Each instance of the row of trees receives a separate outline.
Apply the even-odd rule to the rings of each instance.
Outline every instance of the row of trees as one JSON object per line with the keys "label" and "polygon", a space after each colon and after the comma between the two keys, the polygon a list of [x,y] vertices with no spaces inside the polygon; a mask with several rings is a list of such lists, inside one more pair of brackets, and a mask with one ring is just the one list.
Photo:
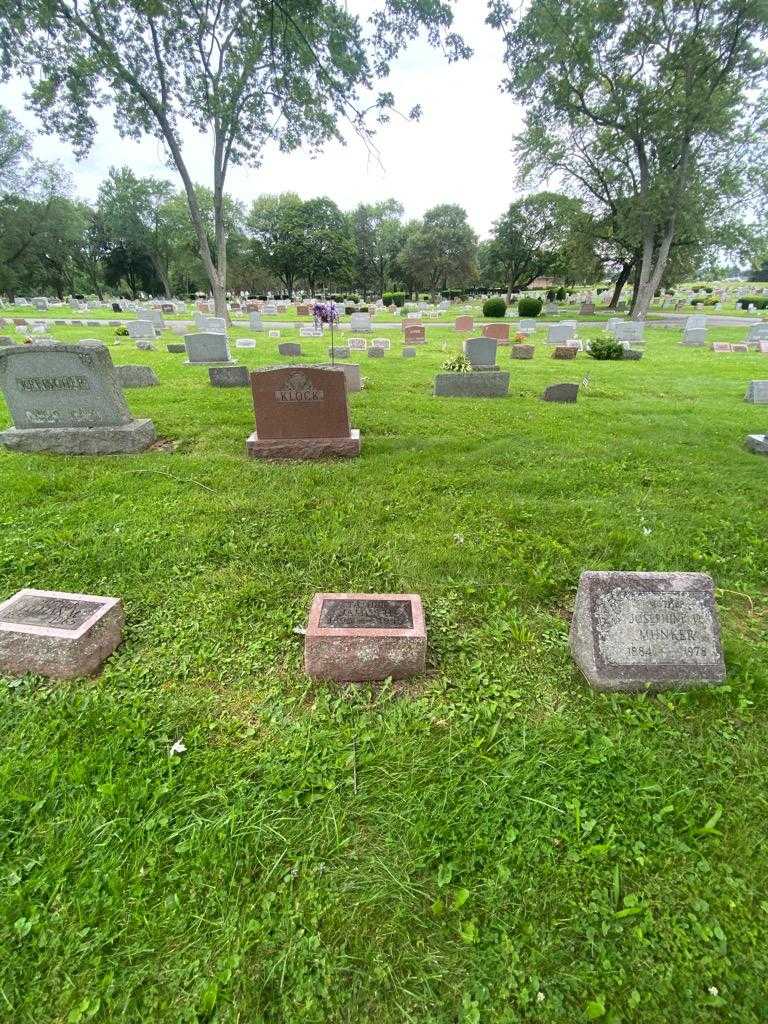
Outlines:
{"label": "row of trees", "polygon": [[[598,279],[606,269],[595,256],[589,218],[578,200],[546,192],[513,204],[494,226],[492,240],[479,244],[462,207],[445,203],[428,211],[421,220],[405,221],[403,207],[392,199],[343,212],[329,197],[304,200],[294,193],[260,196],[249,208],[225,198],[223,207],[229,287],[234,290],[293,292],[299,288],[309,291],[358,292],[366,297],[392,288],[431,293],[475,285],[509,291],[526,287],[537,275],[553,275],[569,281]],[[164,179],[137,176],[129,167],[111,169],[92,206],[72,196],[71,184],[59,167],[35,161],[24,130],[7,112],[0,110],[0,289],[7,294],[103,292],[183,294],[210,288],[185,194]],[[195,185],[196,202],[211,245],[216,235],[214,191]]]}
{"label": "row of trees", "polygon": [[[230,263],[225,179],[232,164],[259,165],[269,141],[286,150],[338,140],[343,120],[371,145],[376,124],[387,119],[396,101],[388,90],[375,91],[404,47],[421,32],[452,61],[471,58],[471,50],[452,29],[452,0],[383,0],[364,23],[342,0],[239,0],[169,0],[161,5],[124,0],[18,0],[0,4],[0,67],[3,75],[20,74],[30,82],[28,100],[46,129],[72,141],[78,155],[87,152],[96,134],[95,108],[111,105],[117,129],[128,139],[151,134],[162,143],[180,178],[199,257],[220,315],[224,310]],[[527,107],[526,128],[518,140],[523,176],[559,174],[573,198],[580,198],[601,230],[603,252],[621,267],[619,282],[635,277],[635,316],[644,316],[653,294],[674,266],[731,220],[735,208],[759,210],[766,201],[766,51],[761,44],[768,34],[764,0],[636,0],[619,6],[598,0],[532,0],[528,5],[488,0],[488,22],[504,35],[507,91]],[[207,135],[210,145],[211,214],[205,209],[184,155],[181,128],[185,121]],[[518,263],[498,248],[489,257],[500,271]],[[408,241],[415,260],[423,260],[427,247],[417,238]]]}

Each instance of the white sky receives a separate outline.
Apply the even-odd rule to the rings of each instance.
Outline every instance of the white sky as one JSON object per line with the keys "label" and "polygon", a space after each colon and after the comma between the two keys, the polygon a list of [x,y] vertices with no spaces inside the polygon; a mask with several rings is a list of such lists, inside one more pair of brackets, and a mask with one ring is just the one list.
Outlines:
{"label": "white sky", "polygon": [[[487,236],[492,223],[520,193],[514,187],[516,168],[511,151],[512,137],[522,125],[522,110],[498,90],[503,74],[503,43],[498,33],[485,24],[485,0],[455,0],[455,27],[475,51],[471,61],[450,65],[424,41],[417,41],[400,57],[384,86],[394,92],[398,109],[407,111],[418,102],[423,108],[422,120],[414,123],[393,114],[392,123],[379,129],[376,139],[383,167],[376,163],[347,125],[345,147],[334,143],[315,159],[300,151],[282,155],[274,146],[267,148],[260,169],[234,168],[229,172],[227,192],[247,204],[260,193],[295,191],[305,199],[327,194],[344,210],[359,204],[393,197],[404,205],[406,218],[421,216],[429,207],[446,202],[459,203],[467,210],[470,222],[481,238]],[[166,176],[180,187],[176,172],[165,164],[162,145],[152,138],[136,142],[120,139],[112,124],[110,111],[96,111],[100,130],[94,147],[84,160],[77,162],[68,143],[38,133],[33,143],[37,157],[60,160],[71,174],[78,194],[91,202],[110,166],[129,164],[138,175]],[[198,182],[211,185],[208,150],[204,138],[193,131],[185,134],[185,156]],[[24,82],[16,81],[0,87],[0,102],[30,129],[39,129],[37,119],[23,108]],[[362,15],[378,4],[373,0],[349,0],[348,8]]]}

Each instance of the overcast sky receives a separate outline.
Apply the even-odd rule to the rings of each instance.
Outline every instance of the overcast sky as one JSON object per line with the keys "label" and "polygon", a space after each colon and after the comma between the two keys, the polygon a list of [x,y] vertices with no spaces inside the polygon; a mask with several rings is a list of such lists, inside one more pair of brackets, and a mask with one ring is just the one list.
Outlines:
{"label": "overcast sky", "polygon": [[[522,112],[509,97],[500,93],[503,45],[498,33],[484,23],[486,4],[481,0],[457,0],[455,26],[475,51],[471,61],[450,65],[424,42],[416,41],[398,61],[387,84],[394,93],[400,110],[407,111],[418,102],[424,108],[421,122],[411,122],[397,115],[376,136],[382,165],[372,158],[347,125],[345,147],[334,143],[314,159],[300,151],[281,155],[274,146],[267,149],[260,169],[232,168],[228,178],[228,193],[247,204],[260,193],[294,191],[306,198],[327,194],[346,210],[359,203],[394,197],[404,205],[407,217],[417,217],[436,204],[447,202],[459,203],[467,210],[470,222],[481,237],[487,236],[491,225],[515,197],[515,162],[511,153],[512,137],[522,124]],[[165,176],[180,185],[176,172],[165,164],[162,145],[153,139],[122,141],[113,127],[109,111],[96,112],[101,126],[95,146],[84,160],[76,162],[69,145],[51,136],[35,135],[35,154],[44,159],[59,159],[71,173],[78,195],[92,201],[110,166],[129,164],[137,174]],[[185,155],[198,182],[211,185],[206,139],[192,132],[185,135]],[[33,130],[40,127],[36,119],[23,108],[24,82],[13,82],[0,88],[0,103]],[[349,0],[348,9],[363,14],[375,5],[375,0]]]}

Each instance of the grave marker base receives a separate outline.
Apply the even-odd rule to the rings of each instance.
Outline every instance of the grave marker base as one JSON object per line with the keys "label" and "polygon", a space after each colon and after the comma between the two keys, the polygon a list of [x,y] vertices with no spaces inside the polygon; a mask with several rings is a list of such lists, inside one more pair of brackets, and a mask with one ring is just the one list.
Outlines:
{"label": "grave marker base", "polygon": [[359,456],[361,448],[360,430],[352,429],[349,437],[312,438],[259,439],[255,431],[246,439],[246,453],[249,458],[268,460],[306,460],[328,458],[349,458]]}
{"label": "grave marker base", "polygon": [[137,419],[123,425],[81,428],[54,427],[25,429],[10,428],[0,433],[0,445],[11,451],[26,453],[48,453],[70,455],[134,454],[143,451],[157,439],[153,422],[148,419]]}

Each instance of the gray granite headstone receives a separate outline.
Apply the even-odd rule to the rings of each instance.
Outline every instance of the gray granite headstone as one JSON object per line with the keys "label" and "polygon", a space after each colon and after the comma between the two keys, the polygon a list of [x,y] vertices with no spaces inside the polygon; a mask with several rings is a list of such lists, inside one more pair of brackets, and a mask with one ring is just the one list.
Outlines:
{"label": "gray granite headstone", "polygon": [[768,435],[753,434],[748,436],[746,440],[746,445],[749,450],[755,453],[768,455]]}
{"label": "gray granite headstone", "polygon": [[416,358],[416,349],[411,347],[404,347],[402,351],[402,358]]}
{"label": "gray granite headstone", "polygon": [[569,339],[573,336],[574,332],[572,324],[556,324],[549,327],[547,342],[549,344],[558,344]]}
{"label": "gray granite headstone", "polygon": [[166,348],[169,353],[175,354],[186,353],[186,346],[182,343],[167,343]]}
{"label": "gray granite headstone", "polygon": [[693,327],[695,328],[686,328],[681,344],[687,347],[704,347],[706,343],[707,333],[707,328]]}
{"label": "gray granite headstone", "polygon": [[235,342],[235,347],[239,349],[256,349],[256,341],[253,339],[237,339]]}
{"label": "gray granite headstone", "polygon": [[222,333],[200,332],[186,335],[184,340],[187,354],[187,364],[192,365],[204,365],[210,363],[231,363],[226,334]]}
{"label": "gray granite headstone", "polygon": [[248,367],[234,365],[236,366],[224,366],[210,367],[208,372],[211,385],[215,387],[224,388],[228,388],[249,387],[250,383]]}
{"label": "gray granite headstone", "polygon": [[712,578],[705,574],[674,572],[587,572],[580,576],[570,634],[570,649],[573,658],[593,689],[612,692],[634,692],[682,689],[724,682],[725,668]]}
{"label": "gray granite headstone", "polygon": [[465,340],[463,346],[465,354],[473,370],[487,370],[495,367],[496,363],[497,343],[496,339],[484,337],[480,337]]}
{"label": "gray granite headstone", "polygon": [[350,351],[348,347],[338,347],[338,346],[327,350],[329,357],[336,359],[346,359],[350,357]]}
{"label": "gray granite headstone", "polygon": [[516,344],[511,347],[511,358],[514,359],[526,360],[534,358],[535,349],[533,345],[520,344]]}
{"label": "gray granite headstone", "polygon": [[[362,389],[362,382],[360,365],[355,363],[346,363],[342,364],[336,364],[335,368],[343,371],[345,375],[346,387],[347,392],[360,392]],[[331,364],[325,364],[325,368],[331,368]]]}
{"label": "gray granite headstone", "polygon": [[383,358],[386,353],[386,349],[380,346],[377,345],[367,348],[367,353],[368,357],[373,358]]}
{"label": "gray granite headstone", "polygon": [[4,393],[15,426],[0,433],[0,443],[10,449],[30,452],[45,451],[67,454],[99,454],[140,451],[155,440],[154,425],[148,420],[134,420],[125,402],[109,352],[104,344],[89,341],[81,344],[41,343],[0,349],[0,388]]}
{"label": "gray granite headstone", "polygon": [[153,387],[159,384],[158,378],[154,370],[148,366],[133,364],[115,366],[116,373],[120,387],[128,389],[133,388],[140,388]]}
{"label": "gray granite headstone", "polygon": [[155,340],[156,334],[154,324],[150,321],[137,320],[135,321],[129,321],[126,325],[129,335],[133,339],[146,339]]}
{"label": "gray granite headstone", "polygon": [[290,342],[285,343],[278,344],[278,351],[280,355],[287,356],[299,356],[303,355],[300,343]]}
{"label": "gray granite headstone", "polygon": [[745,399],[746,402],[753,404],[768,404],[768,380],[752,380],[749,384]]}
{"label": "gray granite headstone", "polygon": [[559,383],[547,387],[542,395],[542,399],[547,402],[568,403],[574,403],[577,401],[579,385],[575,383]]}
{"label": "gray granite headstone", "polygon": [[142,351],[154,351],[154,345],[149,341],[144,340],[140,340],[136,342],[136,349]]}

